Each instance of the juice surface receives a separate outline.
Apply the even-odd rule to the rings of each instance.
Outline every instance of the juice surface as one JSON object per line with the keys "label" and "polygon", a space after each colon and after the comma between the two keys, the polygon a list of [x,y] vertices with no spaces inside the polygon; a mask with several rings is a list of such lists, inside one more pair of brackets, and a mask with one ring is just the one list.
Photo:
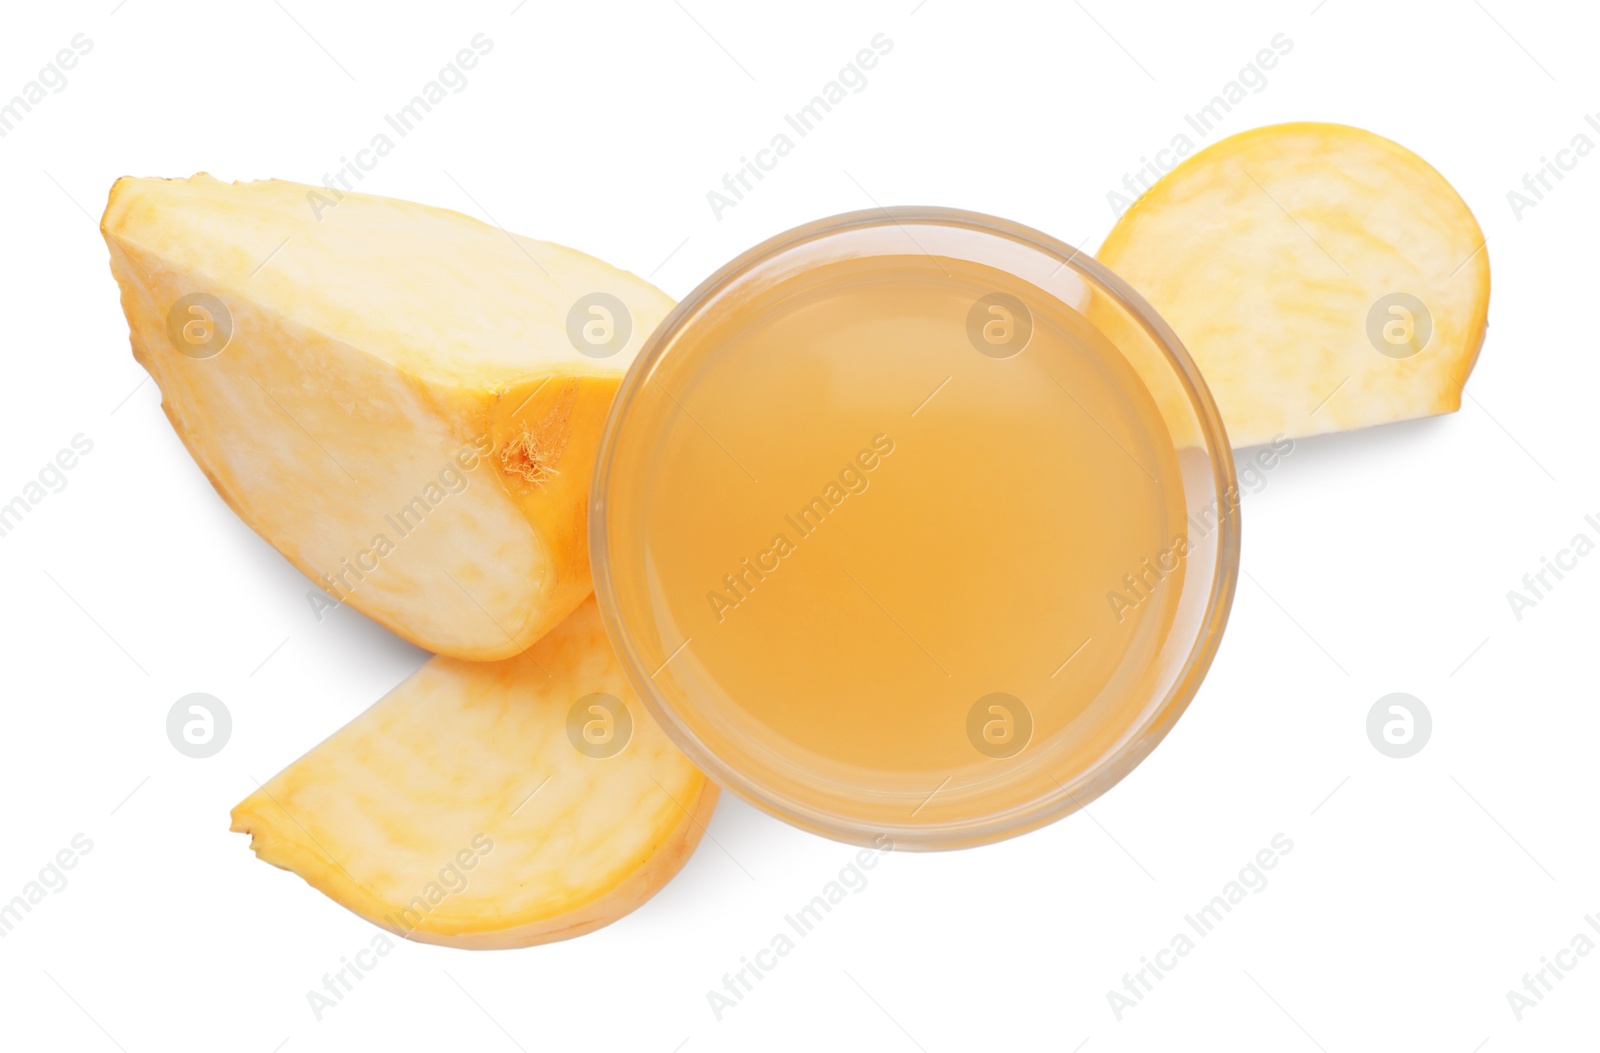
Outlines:
{"label": "juice surface", "polygon": [[1188,531],[1179,459],[1153,400],[1119,353],[1073,309],[1002,272],[973,263],[912,253],[817,265],[715,310],[640,388],[638,414],[656,419],[651,443],[622,443],[614,469],[611,549],[638,557],[619,561],[618,582],[658,630],[643,648],[656,685],[708,750],[763,769],[791,795],[858,803],[864,815],[960,818],[963,797],[1012,793],[1020,804],[1091,764],[1135,722],[1174,616],[1186,566],[1172,545]]}

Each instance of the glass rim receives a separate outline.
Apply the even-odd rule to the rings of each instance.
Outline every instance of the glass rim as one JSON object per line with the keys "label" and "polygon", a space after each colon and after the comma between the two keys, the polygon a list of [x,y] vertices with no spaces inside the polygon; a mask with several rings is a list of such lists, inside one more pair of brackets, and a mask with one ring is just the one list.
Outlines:
{"label": "glass rim", "polygon": [[[1176,334],[1140,294],[1087,253],[1026,225],[979,212],[939,206],[891,206],[846,212],[810,222],[769,237],[718,268],[672,308],[647,338],[623,378],[606,418],[595,459],[588,508],[588,543],[594,591],[604,626],[626,677],[651,716],[696,767],[756,807],[798,828],[849,844],[874,846],[886,835],[895,849],[932,850],[968,847],[1008,839],[1058,820],[1086,806],[1122,779],[1160,743],[1191,702],[1218,649],[1236,591],[1241,535],[1236,472],[1223,421],[1204,379]],[[1057,260],[1128,313],[1163,353],[1196,416],[1219,501],[1229,499],[1228,512],[1218,518],[1215,576],[1195,637],[1169,691],[1142,721],[1130,726],[1128,739],[1084,774],[1076,791],[1066,788],[1003,812],[941,824],[878,824],[854,820],[792,800],[728,763],[699,739],[657,688],[619,611],[609,547],[607,500],[618,439],[640,388],[664,353],[703,306],[756,266],[807,243],[850,230],[908,225],[957,227],[1021,243]]]}

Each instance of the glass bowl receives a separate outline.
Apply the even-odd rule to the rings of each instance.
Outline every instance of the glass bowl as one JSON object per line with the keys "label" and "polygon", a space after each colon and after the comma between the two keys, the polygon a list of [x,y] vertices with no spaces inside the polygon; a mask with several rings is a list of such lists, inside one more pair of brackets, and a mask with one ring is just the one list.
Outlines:
{"label": "glass bowl", "polygon": [[626,375],[606,422],[593,480],[588,534],[596,594],[611,640],[642,703],[695,764],[722,785],[794,825],[848,843],[918,849],[960,848],[1013,836],[1069,814],[1113,786],[1159,744],[1194,694],[1218,646],[1236,584],[1240,531],[1233,457],[1208,388],[1174,334],[1138,294],[1084,253],[1019,223],[952,209],[906,207],[849,213],[795,228],[747,251],[704,281],[659,324]]}

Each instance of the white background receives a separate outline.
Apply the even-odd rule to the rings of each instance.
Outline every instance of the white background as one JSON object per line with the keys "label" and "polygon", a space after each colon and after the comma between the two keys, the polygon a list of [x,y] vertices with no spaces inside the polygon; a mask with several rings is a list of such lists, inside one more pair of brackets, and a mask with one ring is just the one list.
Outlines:
{"label": "white background", "polygon": [[[94,49],[0,144],[0,282],[6,338],[0,396],[0,499],[12,498],[79,432],[94,449],[0,546],[4,631],[1,901],[14,895],[79,832],[94,843],[69,878],[0,942],[0,1047],[99,1050],[601,1049],[1168,1050],[1570,1050],[1596,1042],[1600,952],[1585,959],[1518,1023],[1505,997],[1600,912],[1595,637],[1600,555],[1591,556],[1518,622],[1505,595],[1600,512],[1593,435],[1600,378],[1593,324],[1600,157],[1585,157],[1546,199],[1517,218],[1506,193],[1581,131],[1600,106],[1596,13],[1575,3],[1359,0],[1167,5],[918,1],[781,4],[656,0],[618,7],[537,0],[427,5],[101,0],[7,8],[0,38],[0,96],[10,97],[79,32]],[[1360,124],[1412,147],[1452,179],[1484,225],[1495,279],[1489,338],[1458,415],[1300,443],[1244,508],[1244,576],[1219,658],[1190,710],[1155,754],[1089,811],[1016,841],[963,853],[891,856],[720,1023],[705,998],[854,854],[726,799],[700,852],[654,901],[597,935],[523,951],[478,954],[404,943],[319,1023],[305,995],[379,931],[253,855],[227,825],[233,803],[407,676],[426,657],[346,607],[318,624],[299,575],[229,512],[185,454],[133,358],[96,222],[120,174],[322,180],[479,32],[494,50],[367,178],[362,189],[454,208],[599,255],[680,295],[739,250],[801,221],[878,204],[945,204],[1001,214],[1092,249],[1114,219],[1105,195],[1281,32],[1294,48],[1210,138],[1285,119]],[[1295,846],[1251,897],[1119,1023],[1105,997],[1280,832]],[[879,32],[894,49],[746,200],[717,220],[705,196]],[[164,716],[181,694],[217,694],[233,712],[233,738],[217,757],[193,761],[167,743]],[[1393,761],[1367,742],[1366,712],[1392,690],[1418,695],[1434,715],[1433,738],[1417,757]]]}

